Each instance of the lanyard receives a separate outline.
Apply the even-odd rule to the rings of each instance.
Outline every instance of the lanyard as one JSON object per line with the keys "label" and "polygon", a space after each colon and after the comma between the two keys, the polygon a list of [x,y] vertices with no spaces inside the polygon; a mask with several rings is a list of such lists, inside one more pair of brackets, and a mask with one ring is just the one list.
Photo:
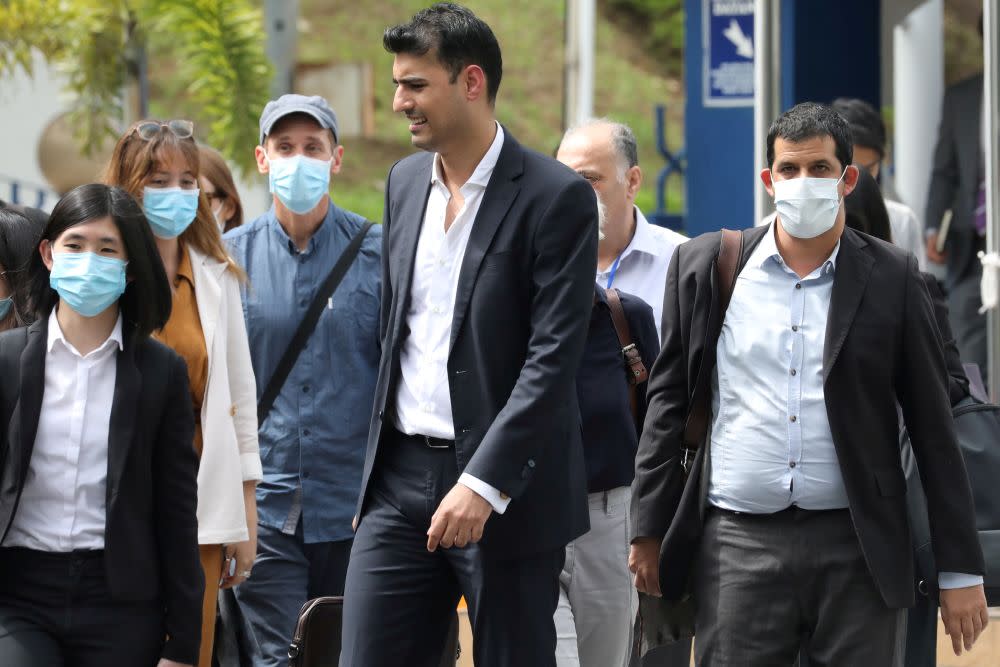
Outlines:
{"label": "lanyard", "polygon": [[607,281],[606,289],[610,289],[616,275],[622,257],[624,253],[624,250],[616,259],[611,267]]}

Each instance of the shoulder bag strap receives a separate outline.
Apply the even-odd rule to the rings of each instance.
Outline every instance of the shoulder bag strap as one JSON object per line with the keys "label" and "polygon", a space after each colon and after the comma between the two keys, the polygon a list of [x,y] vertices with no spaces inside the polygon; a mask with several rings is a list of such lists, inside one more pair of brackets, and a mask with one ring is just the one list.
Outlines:
{"label": "shoulder bag strap", "polygon": [[636,386],[648,379],[648,372],[643,363],[640,352],[632,338],[626,315],[617,289],[609,288],[605,292],[612,320],[620,345],[629,385],[630,403],[633,419],[638,424],[638,398]]}
{"label": "shoulder bag strap", "polygon": [[299,355],[315,328],[328,300],[334,293],[359,252],[364,238],[374,223],[367,220],[342,253],[322,284],[318,288],[313,300],[261,395],[257,408],[258,425],[262,425],[269,413],[282,387],[296,362]]}
{"label": "shoulder bag strap", "polygon": [[739,265],[743,250],[743,235],[741,231],[723,229],[716,266],[716,277],[719,289],[717,325],[711,332],[707,347],[702,354],[711,354],[712,363],[708,366],[702,376],[697,378],[690,411],[683,434],[683,450],[682,465],[686,472],[695,454],[704,441],[708,430],[710,403],[709,379],[714,368],[715,347],[717,343],[728,306],[732,296],[739,271]]}

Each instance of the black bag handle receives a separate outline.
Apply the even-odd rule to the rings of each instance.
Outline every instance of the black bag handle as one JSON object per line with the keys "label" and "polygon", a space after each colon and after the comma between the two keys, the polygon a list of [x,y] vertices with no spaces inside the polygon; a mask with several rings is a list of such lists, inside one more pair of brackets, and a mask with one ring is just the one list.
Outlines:
{"label": "black bag handle", "polygon": [[363,240],[374,223],[366,220],[361,229],[356,233],[318,289],[306,313],[298,327],[261,396],[257,408],[258,426],[263,424],[298,357],[316,326],[328,299],[334,294],[360,250]]}

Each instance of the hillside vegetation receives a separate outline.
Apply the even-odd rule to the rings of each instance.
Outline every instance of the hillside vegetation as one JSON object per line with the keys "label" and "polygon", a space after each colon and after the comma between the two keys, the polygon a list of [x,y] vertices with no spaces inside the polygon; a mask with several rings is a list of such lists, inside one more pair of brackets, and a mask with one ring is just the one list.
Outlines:
{"label": "hillside vegetation", "polygon": [[[405,121],[391,110],[393,87],[391,79],[392,56],[382,49],[381,38],[385,26],[405,21],[428,2],[420,0],[368,0],[358,3],[300,0],[299,62],[303,64],[370,62],[374,70],[375,136],[370,139],[345,139],[345,166],[333,183],[334,198],[339,204],[374,219],[380,219],[383,199],[384,176],[393,162],[411,151]],[[560,0],[469,0],[466,4],[491,25],[503,49],[504,72],[497,105],[498,117],[524,145],[551,154],[559,143],[562,125],[563,84],[564,2]],[[644,210],[653,210],[655,177],[664,162],[656,152],[653,109],[658,103],[668,106],[669,145],[675,150],[682,141],[683,87],[670,73],[679,71],[679,63],[662,63],[647,54],[649,35],[629,31],[619,12],[621,0],[600,2],[597,44],[595,112],[630,124],[636,132],[646,179],[639,203]],[[680,206],[680,184],[671,185],[672,207]],[[662,36],[654,53],[664,53]],[[661,0],[668,5],[678,4],[673,0]]]}

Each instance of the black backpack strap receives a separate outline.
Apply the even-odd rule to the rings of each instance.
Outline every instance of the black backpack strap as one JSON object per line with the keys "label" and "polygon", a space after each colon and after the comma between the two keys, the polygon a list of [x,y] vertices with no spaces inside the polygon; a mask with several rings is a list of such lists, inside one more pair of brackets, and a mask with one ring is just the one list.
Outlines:
{"label": "black backpack strap", "polygon": [[345,249],[322,284],[318,288],[313,300],[261,395],[257,408],[258,425],[263,424],[294,365],[298,357],[316,326],[328,299],[333,295],[359,252],[365,237],[374,223],[367,220]]}

